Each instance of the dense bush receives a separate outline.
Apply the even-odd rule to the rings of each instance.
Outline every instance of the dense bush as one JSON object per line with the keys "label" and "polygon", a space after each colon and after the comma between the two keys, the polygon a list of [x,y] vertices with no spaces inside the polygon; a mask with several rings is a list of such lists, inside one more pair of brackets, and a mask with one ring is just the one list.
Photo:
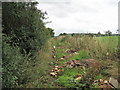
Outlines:
{"label": "dense bush", "polygon": [[2,76],[3,80],[2,83],[3,81],[3,87],[14,87],[18,84],[16,82],[18,79],[19,71],[18,73],[19,69],[19,64],[23,59],[23,55],[19,52],[19,48],[13,47],[12,47],[8,44],[5,42],[10,39],[6,39],[4,36],[3,38],[3,45],[2,50],[3,48],[2,52],[3,50],[2,54],[3,62],[2,60],[3,74]]}
{"label": "dense bush", "polygon": [[54,33],[51,32],[53,32],[52,29],[48,28],[45,27],[45,24],[47,24],[42,21],[47,18],[45,18],[46,13],[42,12],[36,8],[37,2],[18,2],[20,3],[10,2],[8,3],[4,2],[2,6],[3,11],[2,16],[3,33],[7,34],[7,36],[11,37],[11,40],[8,42],[13,46],[19,46],[23,54],[24,52],[25,54],[24,49],[28,55],[29,52],[36,51],[41,48],[42,45],[44,45],[48,37],[50,37],[50,33],[52,37]]}
{"label": "dense bush", "polygon": [[36,65],[34,64],[37,63],[37,59],[31,60],[32,61],[28,60],[32,57],[35,57],[40,49],[44,46],[49,38],[54,36],[54,33],[52,29],[50,28],[46,28],[45,24],[47,24],[42,20],[46,19],[45,16],[47,14],[45,11],[45,13],[40,10],[37,9],[36,6],[39,3],[35,2],[3,2],[2,5],[2,28],[3,38],[2,57],[3,65],[2,63],[3,71],[3,75],[2,77],[3,81],[3,85],[1,85],[5,88],[10,88],[22,86],[25,82],[30,81],[28,80],[29,76],[28,73],[31,73],[27,70],[32,70],[32,67]]}

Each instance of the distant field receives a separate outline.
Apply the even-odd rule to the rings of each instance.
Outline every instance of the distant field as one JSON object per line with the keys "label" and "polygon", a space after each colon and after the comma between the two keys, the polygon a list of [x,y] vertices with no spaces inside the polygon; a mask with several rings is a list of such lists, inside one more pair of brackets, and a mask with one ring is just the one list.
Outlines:
{"label": "distant field", "polygon": [[105,36],[103,37],[96,37],[96,40],[100,40],[101,41],[107,45],[111,45],[111,47],[117,47],[118,43],[118,38],[120,38],[120,36]]}
{"label": "distant field", "polygon": [[118,44],[118,39],[120,36],[106,36],[104,37],[96,37],[96,40],[104,44],[106,48],[107,49],[112,52],[113,52],[119,48],[117,48]]}
{"label": "distant field", "polygon": [[120,36],[112,36],[96,37],[85,37],[87,36],[83,37],[79,37],[75,38],[77,37],[65,36],[67,37],[58,37],[55,43],[56,43],[56,46],[63,46],[68,48],[72,48],[81,50],[85,50],[89,53],[90,53],[91,58],[92,58],[98,57],[100,59],[104,59],[106,56],[106,54],[108,54],[109,58],[114,54],[117,52],[118,48],[118,37],[120,37]]}

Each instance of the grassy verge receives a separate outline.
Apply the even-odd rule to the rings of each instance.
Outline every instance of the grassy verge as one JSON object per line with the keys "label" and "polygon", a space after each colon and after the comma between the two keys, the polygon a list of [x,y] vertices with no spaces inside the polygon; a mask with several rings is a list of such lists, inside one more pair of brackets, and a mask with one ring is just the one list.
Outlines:
{"label": "grassy verge", "polygon": [[[93,88],[98,88],[98,86],[96,85],[92,85],[92,83],[94,80],[98,80],[102,78],[103,79],[108,80],[111,75],[111,73],[113,69],[111,71],[111,68],[105,68],[108,66],[112,63],[113,63],[111,67],[112,67],[116,68],[117,70],[116,64],[117,66],[117,54],[118,38],[117,36],[107,37],[97,37],[93,38],[89,37],[83,37],[81,38],[77,37],[72,37],[68,36],[70,37],[65,37],[59,38],[58,36],[58,40],[60,40],[54,43],[56,43],[55,46],[58,47],[64,47],[66,48],[56,49],[59,53],[56,54],[56,60],[61,58],[62,56],[66,56],[72,54],[70,53],[62,53],[64,52],[68,49],[75,49],[77,54],[73,55],[70,57],[66,59],[65,59],[57,64],[55,65],[61,65],[65,62],[69,61],[70,60],[78,60],[80,61],[85,59],[89,59],[91,58],[99,60],[102,64],[103,65],[103,69],[99,70],[96,68],[87,69],[83,70],[79,68],[71,68],[73,69],[68,68],[64,68],[64,72],[63,72],[56,78],[55,83],[60,87],[76,88],[77,87],[85,87],[89,86]],[[85,78],[81,80],[75,81],[75,77],[77,74],[81,74],[81,75],[85,76]],[[107,60],[109,60],[109,64],[108,62]],[[91,79],[93,79],[92,81],[91,83]],[[59,42],[59,46],[58,44]]]}

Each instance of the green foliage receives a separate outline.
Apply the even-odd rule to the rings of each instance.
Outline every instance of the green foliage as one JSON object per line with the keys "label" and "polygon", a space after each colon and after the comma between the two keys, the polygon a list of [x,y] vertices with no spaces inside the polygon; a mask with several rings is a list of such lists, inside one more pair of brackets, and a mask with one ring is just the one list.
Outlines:
{"label": "green foliage", "polygon": [[75,34],[76,33],[72,33],[71,36],[74,36]]}
{"label": "green foliage", "polygon": [[101,36],[101,33],[99,32],[96,34],[99,36]]}
{"label": "green foliage", "polygon": [[4,40],[7,38],[3,37],[3,46],[2,50],[3,48],[2,53],[2,59],[3,57],[2,61],[3,71],[2,69],[3,75],[2,76],[3,82],[2,80],[3,84],[2,86],[5,87],[11,87],[12,88],[17,86],[18,82],[17,81],[19,77],[19,72],[20,66],[19,66],[21,61],[24,59],[23,55],[19,52],[19,48],[14,48],[10,46],[9,47],[9,43],[8,45]]}
{"label": "green foliage", "polygon": [[117,52],[118,38],[117,36],[108,36],[104,37],[97,37],[95,40],[94,38],[95,42],[93,42],[94,44],[91,43],[89,46],[91,49],[89,49],[91,55],[95,55],[92,57],[97,57],[99,59],[107,59],[105,58],[113,59],[113,60],[117,58]]}
{"label": "green foliage", "polygon": [[96,78],[96,80],[103,79],[107,79],[102,75],[98,75]]}
{"label": "green foliage", "polygon": [[80,58],[78,59],[86,59],[90,58],[90,57],[87,51],[86,50],[82,50],[78,53],[81,53],[79,54]]}
{"label": "green foliage", "polygon": [[60,33],[59,36],[63,36],[68,34],[67,33]]}
{"label": "green foliage", "polygon": [[56,82],[61,84],[62,86],[66,86],[66,88],[69,84],[69,79],[70,81],[71,77],[63,75],[64,76],[60,76],[58,80],[56,80]]}
{"label": "green foliage", "polygon": [[[80,88],[98,88],[99,85],[94,85],[92,84],[94,80],[103,79],[109,80],[108,79],[110,74],[108,72],[110,71],[106,69],[103,67],[108,65],[104,65],[104,62],[108,63],[108,62],[104,60],[109,59],[110,59],[115,61],[118,57],[114,57],[115,56],[113,54],[117,53],[116,49],[118,46],[118,37],[114,36],[98,37],[82,36],[84,37],[67,36],[61,37],[61,36],[57,38],[60,41],[56,41],[56,44],[60,43],[62,44],[58,46],[62,46],[66,48],[60,50],[58,49],[56,50],[61,51],[58,55],[57,53],[57,57],[61,56],[63,55],[62,51],[63,53],[66,49],[67,48],[75,50],[79,50],[75,52],[79,53],[77,54],[76,54],[71,57],[66,59],[65,61],[73,60],[77,59],[75,60],[87,59],[91,58],[100,60],[101,63],[102,61],[102,68],[97,68],[98,65],[97,64],[94,66],[89,68],[85,68],[85,70],[81,69],[76,67],[71,69],[66,67],[65,69],[64,67],[64,72],[62,72],[62,76],[60,73],[61,76],[58,76],[56,81],[58,85],[62,87],[75,88],[79,89]],[[83,78],[81,80],[75,81],[75,78],[74,78],[78,73],[83,75]],[[62,65],[63,61],[62,61],[58,64],[61,65]],[[115,58],[113,60],[113,57]]]}
{"label": "green foliage", "polygon": [[70,68],[65,68],[65,71],[62,76],[59,76],[57,80],[54,82],[57,82],[59,85],[64,86],[70,88],[76,88],[76,83],[79,83],[79,79],[77,82],[75,79],[75,78],[77,74],[82,74],[83,76],[86,72],[86,70],[81,70],[78,68],[68,69]]}
{"label": "green foliage", "polygon": [[[53,42],[51,43],[47,43],[49,38],[54,36],[54,34],[53,29],[44,27],[48,23],[42,21],[47,18],[44,16],[48,14],[47,13],[37,9],[36,6],[39,3],[35,2],[21,2],[17,3],[13,2],[4,2],[2,6],[3,10],[2,15],[3,22],[2,20],[3,35],[4,34],[2,39],[3,39],[2,55],[3,63],[2,71],[3,75],[2,76],[3,88],[13,88],[17,87],[22,88],[28,87],[26,88],[45,87],[55,87],[54,82],[52,83],[50,82],[55,80],[47,73],[53,68],[49,66],[50,60],[52,60],[51,55],[52,46],[56,43],[55,47],[56,46],[60,46],[67,47],[65,48],[61,50],[60,49],[56,52],[61,52],[56,54],[57,58],[55,59],[59,59],[64,55],[69,57],[70,53],[63,53],[66,49],[66,48],[76,50],[77,53],[80,53],[63,60],[57,64],[55,65],[61,65],[65,62],[69,60],[74,60],[74,59],[78,60],[92,58],[96,58],[104,60],[109,58],[110,59],[114,59],[119,58],[118,53],[119,53],[117,49],[119,49],[118,44],[118,39],[115,37],[90,37],[94,35],[92,34],[88,34],[85,36],[81,34],[82,35],[66,35],[66,33],[63,33],[64,36],[61,36],[54,39],[49,40],[49,42]],[[74,87],[72,88],[81,87],[86,87],[93,86],[91,85],[94,79],[105,78],[104,76],[108,71],[103,70],[103,71],[93,68],[89,70],[84,70],[76,67],[76,68],[71,69],[67,68],[64,68],[65,72],[60,72],[64,75],[58,76],[56,82],[60,85],[64,87]],[[83,79],[79,82],[74,80],[77,74],[81,74],[84,75]],[[110,36],[111,33],[106,34]],[[32,58],[29,56],[32,56],[36,58]],[[97,74],[102,73],[99,75]],[[88,71],[90,72],[85,72]]]}
{"label": "green foliage", "polygon": [[[2,76],[3,82],[3,88],[7,88],[22,87],[27,83],[33,81],[33,77],[35,80],[37,76],[38,78],[38,74],[35,72],[33,72],[33,68],[38,62],[40,60],[39,64],[40,63],[42,62],[42,59],[38,59],[35,57],[38,56],[38,51],[47,43],[48,39],[54,36],[54,34],[53,29],[49,28],[46,28],[46,22],[43,22],[44,18],[45,20],[46,18],[47,13],[37,9],[36,4],[37,6],[38,2],[3,2],[2,5],[2,21],[3,45],[3,51],[2,49],[3,57],[2,55],[3,63],[3,78]],[[43,72],[40,73],[44,73],[44,70]],[[34,71],[36,71],[35,68]],[[36,73],[36,77],[35,75]]]}
{"label": "green foliage", "polygon": [[79,54],[73,56],[71,59],[79,60],[83,59],[87,59],[90,58],[90,57],[87,51],[85,50],[81,50],[78,52]]}
{"label": "green foliage", "polygon": [[107,36],[111,36],[112,34],[113,33],[109,30],[105,32],[106,37]]}
{"label": "green foliage", "polygon": [[[46,28],[44,23],[43,20],[47,18],[45,18],[46,13],[42,12],[36,8],[37,2],[18,2],[20,3],[10,2],[8,3],[4,2],[2,6],[3,10],[2,17],[3,15],[2,19],[3,29],[3,33],[7,34],[11,39],[10,45],[19,46],[21,49],[22,53],[24,53],[26,52],[28,54],[30,52],[32,53],[37,51],[38,50],[45,44],[47,39],[51,36],[53,37],[54,35],[53,30],[50,28]],[[25,52],[23,51],[25,50]]]}
{"label": "green foliage", "polygon": [[69,69],[71,68],[66,68],[65,71],[64,75],[73,76],[74,77],[78,74],[82,74],[83,75],[86,71],[87,70],[82,70],[79,68],[75,68]]}
{"label": "green foliage", "polygon": [[50,28],[47,28],[49,32],[48,35],[49,33],[51,37],[54,37],[54,31],[53,33],[54,30]]}
{"label": "green foliage", "polygon": [[57,53],[56,56],[57,58],[55,59],[59,59],[63,57],[63,56],[70,55],[67,53]]}

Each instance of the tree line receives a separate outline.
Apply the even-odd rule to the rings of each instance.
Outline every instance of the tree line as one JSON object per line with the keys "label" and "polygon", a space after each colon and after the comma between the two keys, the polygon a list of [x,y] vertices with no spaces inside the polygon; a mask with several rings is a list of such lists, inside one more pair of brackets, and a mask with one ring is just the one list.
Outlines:
{"label": "tree line", "polygon": [[111,34],[113,33],[109,30],[104,32],[106,33],[105,34],[101,34],[101,32],[95,33],[70,33],[72,34],[64,33],[60,33],[59,36],[68,35],[74,36],[77,35],[81,35],[82,37],[82,35],[95,36],[99,37],[100,36],[119,36],[119,34]]}

